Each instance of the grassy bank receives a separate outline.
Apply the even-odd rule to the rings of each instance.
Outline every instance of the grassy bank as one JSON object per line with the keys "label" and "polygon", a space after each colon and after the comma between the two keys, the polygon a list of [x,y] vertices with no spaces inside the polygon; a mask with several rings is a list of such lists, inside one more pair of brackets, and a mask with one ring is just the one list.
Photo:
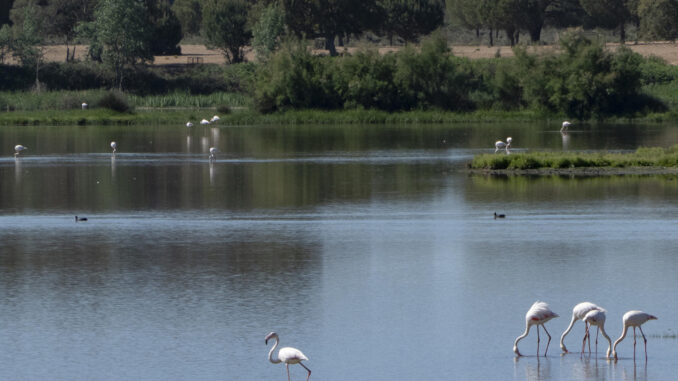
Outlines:
{"label": "grassy bank", "polygon": [[522,153],[506,155],[502,154],[484,154],[475,156],[470,165],[470,169],[493,170],[518,170],[541,169],[598,168],[608,167],[615,168],[640,167],[665,167],[678,168],[678,144],[666,149],[657,147],[651,148],[640,148],[632,153],[584,153],[562,152],[542,152]]}

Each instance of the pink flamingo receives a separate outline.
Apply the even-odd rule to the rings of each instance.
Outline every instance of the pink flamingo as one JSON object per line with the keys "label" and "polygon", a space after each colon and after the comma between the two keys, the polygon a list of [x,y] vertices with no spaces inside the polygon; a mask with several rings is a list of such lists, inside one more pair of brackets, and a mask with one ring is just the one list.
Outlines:
{"label": "pink flamingo", "polygon": [[285,363],[287,369],[288,381],[290,380],[289,364],[299,364],[309,372],[306,381],[308,381],[312,371],[301,362],[309,359],[298,349],[290,347],[284,347],[279,350],[277,359],[273,359],[273,354],[279,343],[278,333],[272,332],[265,337],[266,345],[270,339],[275,339],[275,343],[269,353],[269,362],[276,364],[283,362]]}
{"label": "pink flamingo", "polygon": [[[578,304],[573,308],[572,317],[571,321],[568,327],[564,332],[561,337],[560,342],[560,346],[563,352],[567,353],[568,351],[564,343],[565,336],[568,335],[577,320],[583,320],[586,314],[594,310],[601,310],[602,308],[590,302],[583,302]],[[586,339],[586,333],[584,337],[584,343]],[[585,322],[585,330],[587,328]]]}
{"label": "pink flamingo", "polygon": [[548,303],[537,301],[531,307],[526,314],[525,318],[526,320],[526,329],[524,333],[515,339],[513,350],[518,356],[522,356],[518,349],[518,342],[527,336],[532,325],[536,325],[538,337],[537,344],[537,358],[539,355],[539,345],[540,341],[539,332],[539,325],[543,328],[549,338],[544,355],[545,357],[551,340],[551,337],[544,324],[550,320],[560,316],[549,309]]}
{"label": "pink flamingo", "polygon": [[634,333],[634,360],[635,362],[636,336],[636,327],[639,328],[644,341],[645,347],[645,358],[647,362],[647,340],[642,330],[641,325],[650,320],[657,320],[657,317],[643,312],[641,311],[633,310],[629,311],[623,315],[623,330],[621,336],[615,341],[612,352],[613,357],[617,360],[617,355],[616,348],[619,343],[624,339],[627,333],[629,327],[633,327]]}
{"label": "pink flamingo", "polygon": [[[595,309],[587,313],[583,319],[584,323],[588,323],[585,336],[584,341],[582,345],[582,356],[584,352],[584,343],[587,337],[589,337],[589,329],[591,326],[595,326],[598,328],[596,338],[596,352],[597,354],[598,330],[608,342],[608,348],[606,353],[606,357],[610,358],[611,348],[611,340],[605,331],[604,326],[606,319],[606,311],[603,309]],[[590,344],[590,337],[589,339],[589,346]]]}

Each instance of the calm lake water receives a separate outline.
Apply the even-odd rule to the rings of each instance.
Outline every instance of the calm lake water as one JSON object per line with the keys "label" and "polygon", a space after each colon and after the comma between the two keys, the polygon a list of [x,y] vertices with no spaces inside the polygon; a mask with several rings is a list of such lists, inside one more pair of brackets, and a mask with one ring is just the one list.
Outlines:
{"label": "calm lake water", "polygon": [[[493,141],[512,135],[514,150],[632,150],[640,146],[678,145],[678,125],[575,126],[563,137],[554,124],[432,125],[422,126],[182,127],[0,127],[0,380],[286,380],[285,366],[268,363],[265,334],[278,331],[282,346],[296,346],[310,358],[311,380],[644,380],[673,380],[678,370],[678,307],[675,294],[678,284],[678,176],[530,177],[470,175],[464,168],[474,154],[493,151]],[[562,357],[558,342],[576,303],[589,300],[607,308],[607,330],[614,341],[621,333],[621,317],[627,310],[640,309],[660,317],[642,327],[648,338],[648,362],[644,363],[642,338],[638,345],[639,362],[633,362],[633,341],[630,336],[618,346],[619,362],[605,360],[606,342],[599,342],[598,354],[579,354],[584,325],[579,321],[565,341],[572,353]],[[536,330],[519,344],[526,357],[516,359],[511,345],[525,329],[525,313],[535,300],[545,300],[560,317],[546,324],[553,338],[546,358],[536,358]],[[293,380],[305,380],[306,372],[297,365],[291,367]],[[15,161],[14,144],[30,147]],[[221,151],[211,164],[207,152],[212,145]],[[117,140],[119,153],[112,158],[108,142]],[[493,220],[494,211],[508,214],[505,220]],[[88,217],[88,222],[75,223],[74,215]]]}

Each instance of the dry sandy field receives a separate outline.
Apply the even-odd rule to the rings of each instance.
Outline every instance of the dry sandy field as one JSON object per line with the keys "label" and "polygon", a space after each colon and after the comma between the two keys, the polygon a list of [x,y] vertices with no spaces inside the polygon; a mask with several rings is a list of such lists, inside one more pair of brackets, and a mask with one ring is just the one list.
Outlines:
{"label": "dry sandy field", "polygon": [[[219,51],[207,49],[204,45],[181,45],[182,54],[171,56],[155,56],[154,64],[159,65],[201,63],[224,63],[225,59]],[[662,58],[667,62],[673,65],[678,65],[678,44],[671,42],[653,42],[649,43],[627,44],[628,47],[644,56],[657,56]],[[473,58],[490,58],[499,55],[503,57],[514,56],[510,46],[468,46],[456,45],[451,47],[454,55]],[[46,47],[45,58],[49,61],[65,61],[66,48],[63,44]],[[528,51],[536,53],[552,51],[557,48],[551,45],[528,47]],[[77,45],[76,50],[76,58],[85,59],[87,45]],[[399,49],[396,47],[381,47],[380,52],[385,53]],[[249,49],[245,55],[249,61],[255,59],[254,54]],[[359,48],[337,48],[340,52],[344,51],[351,52]],[[610,43],[606,45],[611,49],[616,49],[620,44]],[[327,54],[328,51],[316,50],[316,54]]]}

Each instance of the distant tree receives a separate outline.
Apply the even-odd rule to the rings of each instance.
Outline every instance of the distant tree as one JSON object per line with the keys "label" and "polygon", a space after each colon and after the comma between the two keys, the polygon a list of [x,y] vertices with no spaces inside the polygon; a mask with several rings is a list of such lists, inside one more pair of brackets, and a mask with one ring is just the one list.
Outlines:
{"label": "distant tree", "polygon": [[12,32],[11,28],[8,24],[4,24],[0,29],[0,64],[4,63],[5,57],[10,53],[12,44]]}
{"label": "distant tree", "polygon": [[92,58],[98,59],[115,71],[117,87],[122,90],[124,74],[124,70],[127,66],[153,59],[150,48],[150,41],[153,32],[152,28],[148,23],[147,9],[141,0],[101,0],[95,12],[94,21],[82,25],[79,29],[80,33],[89,39]]}
{"label": "distant tree", "polygon": [[151,52],[155,55],[180,54],[181,51],[178,45],[182,38],[182,31],[180,22],[172,9],[168,0],[163,0],[158,3],[154,2],[148,8],[149,22],[153,27],[151,42]]}
{"label": "distant tree", "polygon": [[665,39],[674,41],[678,35],[678,1],[674,0],[641,0],[638,8],[638,12],[640,20],[640,29],[643,36],[652,39]]}
{"label": "distant tree", "polygon": [[335,41],[337,37],[360,33],[374,26],[375,14],[377,8],[375,0],[281,0],[285,13],[286,23],[292,33],[300,37],[312,38],[321,37],[325,38],[325,48],[333,55],[337,55]]}
{"label": "distant tree", "polygon": [[250,5],[246,0],[206,0],[203,4],[202,34],[207,41],[208,46],[216,48],[222,52],[229,63],[237,63],[244,61],[244,47],[249,43],[251,36],[251,31],[247,24],[248,20],[247,16]]}
{"label": "distant tree", "polygon": [[22,65],[29,67],[31,66],[35,68],[35,89],[40,92],[41,88],[39,78],[39,73],[44,57],[44,48],[43,44],[45,36],[44,30],[39,20],[39,15],[41,11],[39,8],[30,4],[23,8],[24,14],[21,20],[21,24],[14,24],[14,35],[12,43],[12,47],[13,55],[19,59]]}
{"label": "distant tree", "polygon": [[12,8],[14,0],[5,0],[1,2],[0,3],[0,25],[8,24],[10,21],[10,11]]}
{"label": "distant tree", "polygon": [[261,59],[267,58],[279,45],[279,39],[284,32],[284,14],[282,8],[276,3],[271,3],[260,12],[257,20],[252,29],[252,45],[257,55]]}
{"label": "distant tree", "polygon": [[453,23],[462,27],[476,31],[476,37],[480,37],[480,31],[485,25],[485,21],[481,15],[480,8],[480,1],[474,0],[447,0],[447,12]]}
{"label": "distant tree", "polygon": [[172,9],[180,23],[184,35],[199,35],[202,22],[202,1],[198,0],[175,0],[172,5]]}
{"label": "distant tree", "polygon": [[592,19],[595,25],[609,29],[619,28],[620,42],[625,42],[626,38],[626,23],[633,20],[633,14],[628,7],[627,1],[623,0],[580,0],[582,7]]}
{"label": "distant tree", "polygon": [[444,20],[445,4],[443,0],[377,0],[377,11],[381,16],[381,30],[388,36],[390,45],[393,45],[393,37],[397,35],[407,41],[416,41],[420,36],[429,34],[439,27],[443,25]]}

